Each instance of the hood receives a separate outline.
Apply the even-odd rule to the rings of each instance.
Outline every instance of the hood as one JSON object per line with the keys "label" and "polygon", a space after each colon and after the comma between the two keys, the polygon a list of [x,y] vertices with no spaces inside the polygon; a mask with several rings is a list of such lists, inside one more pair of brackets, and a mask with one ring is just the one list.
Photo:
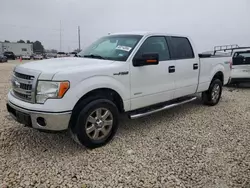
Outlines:
{"label": "hood", "polygon": [[53,76],[55,74],[62,71],[64,72],[66,71],[70,71],[73,69],[93,69],[99,67],[106,66],[114,62],[110,60],[104,60],[87,58],[67,57],[63,57],[65,58],[59,58],[49,59],[38,61],[31,62],[20,65],[18,65],[22,68],[39,71],[41,72],[40,78],[43,79],[51,79]]}

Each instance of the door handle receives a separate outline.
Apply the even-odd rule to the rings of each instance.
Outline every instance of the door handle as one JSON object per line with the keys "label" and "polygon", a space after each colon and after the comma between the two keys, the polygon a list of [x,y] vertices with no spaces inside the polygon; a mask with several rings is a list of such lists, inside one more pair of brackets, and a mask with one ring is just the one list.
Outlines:
{"label": "door handle", "polygon": [[196,63],[197,64],[193,64],[193,70],[199,69],[198,68],[198,64]]}
{"label": "door handle", "polygon": [[168,69],[169,73],[174,73],[175,71],[175,66],[169,66]]}

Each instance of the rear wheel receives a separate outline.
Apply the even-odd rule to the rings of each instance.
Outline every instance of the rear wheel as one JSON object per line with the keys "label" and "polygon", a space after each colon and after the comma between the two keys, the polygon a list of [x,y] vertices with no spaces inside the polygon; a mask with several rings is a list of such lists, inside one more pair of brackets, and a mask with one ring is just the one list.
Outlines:
{"label": "rear wheel", "polygon": [[97,99],[90,102],[86,105],[85,101],[81,102],[77,108],[78,112],[75,112],[79,115],[72,117],[72,122],[76,124],[71,124],[71,135],[74,140],[88,148],[95,148],[100,147],[108,143],[114,136],[117,130],[118,126],[118,118],[119,114],[116,105],[112,101],[105,99]]}
{"label": "rear wheel", "polygon": [[211,83],[209,89],[206,91],[202,93],[202,99],[204,104],[212,106],[217,105],[220,100],[222,92],[222,84],[221,80],[218,79],[214,79]]}

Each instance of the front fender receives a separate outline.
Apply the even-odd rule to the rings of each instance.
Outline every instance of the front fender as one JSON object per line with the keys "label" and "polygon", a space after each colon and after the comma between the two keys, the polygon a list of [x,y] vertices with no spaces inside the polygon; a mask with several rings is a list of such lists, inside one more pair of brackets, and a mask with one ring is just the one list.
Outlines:
{"label": "front fender", "polygon": [[130,95],[130,91],[129,80],[127,79],[116,80],[116,79],[110,76],[92,76],[94,77],[89,77],[83,80],[70,89],[70,93],[74,93],[78,100],[83,96],[89,92],[94,90],[97,89],[105,88],[114,90],[115,91],[120,95],[124,103],[124,106],[125,110],[129,109],[129,105],[130,105],[129,101]]}
{"label": "front fender", "polygon": [[107,88],[115,90],[122,98],[124,100],[130,99],[129,98],[129,89],[125,86],[128,84],[120,82],[117,80],[109,76],[93,76],[95,77],[90,77],[81,81],[80,83],[76,85],[77,89],[77,97],[80,98],[87,93],[93,90],[101,88]]}

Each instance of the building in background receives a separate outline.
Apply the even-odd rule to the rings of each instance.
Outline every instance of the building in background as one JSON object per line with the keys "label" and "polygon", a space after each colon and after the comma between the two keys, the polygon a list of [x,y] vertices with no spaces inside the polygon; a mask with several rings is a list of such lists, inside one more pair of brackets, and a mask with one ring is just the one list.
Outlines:
{"label": "building in background", "polygon": [[4,42],[0,42],[0,53],[3,53],[7,51],[13,52],[16,55],[14,56],[28,55],[29,55],[29,56],[33,54],[33,44],[23,43],[11,43],[13,42],[8,43]]}

